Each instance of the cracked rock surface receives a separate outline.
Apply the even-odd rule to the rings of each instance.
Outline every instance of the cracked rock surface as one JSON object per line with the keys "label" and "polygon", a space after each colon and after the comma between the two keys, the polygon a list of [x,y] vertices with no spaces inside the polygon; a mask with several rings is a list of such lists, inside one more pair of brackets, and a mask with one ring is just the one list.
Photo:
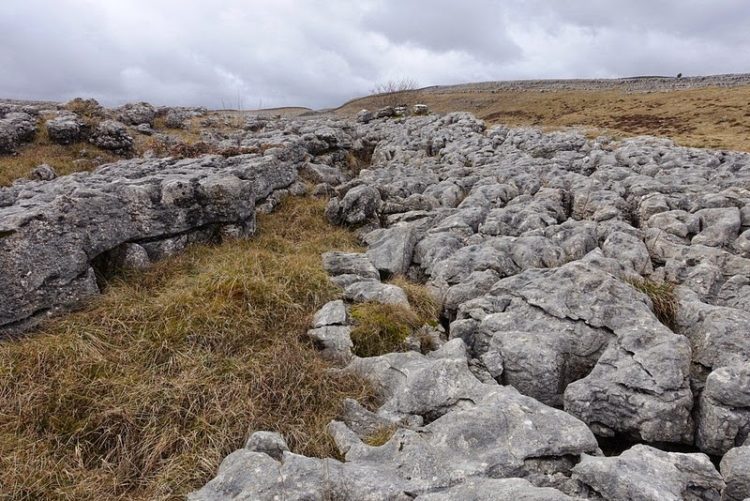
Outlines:
{"label": "cracked rock surface", "polygon": [[[0,265],[6,285],[0,289],[0,333],[21,332],[45,314],[71,308],[98,291],[95,274],[124,263],[136,268],[180,250],[190,242],[253,234],[255,211],[272,210],[283,195],[303,193],[302,179],[315,184],[315,194],[332,194],[325,217],[357,230],[368,250],[360,254],[330,252],[322,256],[324,268],[342,289],[341,300],[327,304],[315,317],[308,336],[339,369],[365,376],[381,395],[380,405],[372,410],[347,400],[341,418],[329,425],[344,460],[309,458],[290,453],[282,437],[257,434],[224,461],[216,477],[191,499],[607,499],[743,499],[747,494],[747,438],[750,431],[750,401],[747,394],[750,341],[750,154],[678,147],[668,140],[646,137],[614,142],[604,137],[591,140],[574,131],[545,133],[534,129],[490,128],[467,113],[447,115],[406,118],[371,117],[358,123],[344,120],[249,120],[244,131],[208,134],[205,140],[220,148],[256,149],[259,153],[183,160],[131,159],[86,173],[44,181],[22,181],[0,191]],[[405,290],[387,281],[400,274],[426,285],[442,303],[441,329],[434,329],[434,352],[409,351],[365,358],[353,356],[351,303],[372,301],[410,306]],[[149,123],[149,109],[124,109],[130,122]],[[372,445],[371,435],[386,428],[392,434],[382,444]],[[362,170],[348,170],[354,157]]]}
{"label": "cracked rock surface", "polygon": [[[433,353],[406,352],[367,358],[351,356],[347,314],[339,313],[328,327],[337,329],[337,342],[321,345],[325,354],[340,345],[339,360],[349,361],[346,369],[367,378],[381,395],[381,405],[373,412],[350,400],[341,419],[329,427],[345,459],[335,467],[338,476],[376,471],[383,489],[365,492],[355,483],[314,487],[310,498],[451,499],[645,499],[740,499],[746,487],[744,442],[748,433],[747,378],[750,289],[750,256],[747,243],[750,224],[750,154],[676,147],[668,140],[645,137],[615,143],[606,138],[589,140],[574,132],[543,133],[532,129],[487,128],[470,115],[457,113],[441,117],[361,120],[357,140],[372,146],[371,164],[356,177],[335,187],[325,215],[334,223],[358,227],[368,251],[363,254],[326,254],[323,261],[334,282],[343,287],[344,305],[364,301],[395,302],[384,280],[400,274],[425,283],[442,300],[446,338]],[[224,494],[235,482],[221,473],[233,465],[228,463],[195,499],[240,498],[253,490]],[[384,445],[368,445],[368,435],[387,427],[394,433]],[[334,316],[334,306],[326,305],[315,320]],[[716,459],[729,451],[719,473],[708,455]],[[669,444],[695,452],[679,453],[659,450]],[[293,473],[286,477],[293,486],[305,480]],[[287,470],[287,458],[268,468]],[[605,457],[596,439],[608,444]],[[654,290],[671,292],[662,298]]]}

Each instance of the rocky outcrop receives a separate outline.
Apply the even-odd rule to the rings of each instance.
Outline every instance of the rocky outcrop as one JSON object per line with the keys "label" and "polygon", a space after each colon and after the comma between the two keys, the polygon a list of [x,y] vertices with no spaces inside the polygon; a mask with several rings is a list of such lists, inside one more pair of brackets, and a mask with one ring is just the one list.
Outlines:
{"label": "rocky outcrop", "polygon": [[178,162],[133,160],[105,167],[92,174],[81,174],[59,178],[52,182],[16,184],[11,190],[18,203],[0,210],[0,267],[6,280],[0,310],[0,327],[5,332],[19,331],[49,313],[75,306],[98,292],[96,277],[97,266],[107,254],[128,243],[140,243],[156,257],[167,245],[179,245],[179,241],[214,239],[227,224],[240,227],[243,234],[254,230],[254,206],[253,183],[240,177],[244,166],[241,162],[228,169],[225,160],[213,156],[202,159]]}
{"label": "rocky outcrop", "polygon": [[166,112],[165,119],[165,123],[166,127],[176,129],[180,129],[184,127],[186,121],[189,117],[188,113],[182,110],[174,109],[170,109]]}
{"label": "rocky outcrop", "polygon": [[95,128],[90,138],[90,142],[99,148],[113,152],[122,155],[128,155],[133,152],[134,142],[133,138],[129,134],[127,128],[124,124],[113,120],[104,120]]}
{"label": "rocky outcrop", "polygon": [[[190,243],[251,235],[255,231],[255,210],[270,210],[285,194],[305,192],[298,174],[299,167],[310,160],[322,165],[326,162],[335,170],[339,146],[352,143],[348,135],[341,131],[315,133],[311,130],[300,133],[299,126],[281,123],[267,131],[267,138],[252,137],[248,140],[249,146],[272,141],[276,146],[261,153],[240,155],[227,158],[209,155],[194,159],[135,159],[104,166],[91,173],[79,173],[54,179],[54,172],[38,169],[37,181],[19,181],[9,188],[0,188],[0,268],[4,287],[0,293],[0,335],[22,332],[49,315],[78,306],[100,291],[98,281],[112,270],[122,268],[144,268],[150,262],[181,251]],[[91,141],[101,147],[122,152],[133,145],[124,125],[105,119],[93,133]]]}
{"label": "rocky outcrop", "polygon": [[124,105],[117,110],[117,114],[118,120],[128,125],[136,126],[145,123],[153,127],[157,112],[155,108],[148,103],[141,102],[139,103],[131,103]]}
{"label": "rocky outcrop", "polygon": [[[364,300],[349,289],[382,284],[376,276],[406,275],[424,282],[442,298],[450,342],[428,356],[413,352],[365,358],[350,355],[351,319],[339,314],[336,343],[320,344],[325,351],[341,347],[346,368],[370,380],[383,400],[374,414],[350,403],[342,421],[331,424],[331,431],[346,459],[341,468],[367,465],[388,476],[388,486],[418,496],[449,496],[454,492],[474,492],[489,477],[525,478],[536,489],[555,488],[554,495],[589,499],[718,499],[744,487],[740,451],[727,457],[724,479],[704,453],[681,454],[640,444],[614,457],[602,457],[586,433],[628,441],[687,444],[714,456],[724,454],[747,438],[745,382],[747,320],[744,308],[750,297],[750,261],[746,256],[743,236],[750,226],[750,194],[744,186],[750,178],[750,155],[675,147],[670,141],[642,137],[614,144],[604,137],[591,141],[571,132],[545,134],[527,129],[486,128],[465,113],[393,122],[386,111],[359,121],[363,142],[375,145],[371,165],[356,178],[338,186],[325,214],[332,222],[359,228],[368,250],[362,255],[324,259],[346,302]],[[525,425],[547,436],[549,448],[536,457],[504,440],[514,420],[506,412],[524,397]],[[367,434],[384,425],[397,431],[382,447],[366,445]],[[572,434],[563,439],[541,416],[550,416]],[[535,437],[521,434],[533,450]],[[390,471],[410,473],[399,481]]]}
{"label": "rocky outcrop", "polygon": [[731,449],[723,458],[721,462],[721,472],[727,485],[722,494],[722,501],[741,501],[750,497],[750,442],[748,445]]}
{"label": "rocky outcrop", "polygon": [[[256,211],[271,211],[284,195],[304,192],[300,179],[316,182],[315,194],[332,193],[325,217],[357,231],[368,250],[361,253],[326,253],[322,262],[342,296],[317,313],[307,337],[339,368],[366,377],[382,396],[372,411],[351,400],[330,430],[345,460],[306,458],[290,452],[280,436],[258,435],[224,461],[217,477],[192,497],[196,499],[270,498],[283,491],[289,499],[442,499],[465,496],[486,499],[494,490],[525,499],[716,499],[724,489],[726,499],[743,495],[742,446],[750,431],[747,380],[750,282],[750,154],[683,148],[660,138],[635,138],[616,143],[606,138],[588,139],[578,133],[487,127],[469,114],[390,119],[393,109],[360,121],[251,119],[242,131],[205,133],[210,147],[244,154],[186,159],[131,160],[48,181],[22,181],[0,191],[0,266],[8,284],[0,289],[0,330],[18,333],[46,314],[69,308],[98,293],[97,277],[116,267],[141,268],[194,242],[251,234]],[[424,283],[444,305],[439,326],[429,327],[430,344],[406,340],[405,352],[358,358],[351,339],[353,303],[376,302],[411,307],[405,290],[387,281],[401,275]],[[127,151],[126,126],[105,121],[97,137],[112,149]],[[603,458],[596,438],[616,443],[644,442],[618,455]],[[726,457],[723,480],[705,454]],[[386,428],[393,436],[373,446],[370,435]],[[702,453],[671,453],[656,447],[691,447]]]}
{"label": "rocky outcrop", "polygon": [[23,112],[11,112],[4,115],[0,115],[0,154],[5,154],[14,153],[22,143],[31,141],[34,137],[36,133],[36,119],[27,113]]}
{"label": "rocky outcrop", "polygon": [[603,499],[615,501],[640,500],[662,500],[666,501],[697,500],[719,500],[725,483],[707,456],[703,454],[668,453],[646,446],[638,445],[613,458],[584,456],[582,461],[573,468],[573,477]]}
{"label": "rocky outcrop", "polygon": [[64,114],[55,118],[48,120],[45,125],[47,130],[47,134],[51,141],[57,144],[66,145],[74,143],[81,140],[87,131],[84,123],[74,114]]}

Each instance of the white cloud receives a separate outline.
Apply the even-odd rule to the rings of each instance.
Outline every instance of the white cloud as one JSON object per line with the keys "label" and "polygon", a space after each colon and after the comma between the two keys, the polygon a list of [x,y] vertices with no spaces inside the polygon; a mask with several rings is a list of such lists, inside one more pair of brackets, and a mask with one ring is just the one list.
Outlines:
{"label": "white cloud", "polygon": [[93,96],[110,105],[140,98],[161,104],[221,106],[222,102],[235,106],[239,100],[245,107],[290,105],[331,106],[367,92],[378,82],[407,76],[424,85],[496,79],[625,76],[639,74],[695,74],[748,71],[750,60],[750,4],[745,0],[615,0],[578,0],[566,3],[555,0],[364,0],[213,0],[3,0],[0,4],[0,97],[66,100],[78,95]]}

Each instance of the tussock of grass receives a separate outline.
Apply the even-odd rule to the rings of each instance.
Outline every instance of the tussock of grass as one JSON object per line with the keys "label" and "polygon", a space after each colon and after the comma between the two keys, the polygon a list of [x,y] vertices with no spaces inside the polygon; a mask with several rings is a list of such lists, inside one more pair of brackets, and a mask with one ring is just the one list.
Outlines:
{"label": "tussock of grass", "polygon": [[320,253],[331,249],[358,250],[352,233],[328,225],[322,217],[325,201],[291,198],[273,215],[259,217],[260,234],[250,240],[228,242],[218,247],[198,246],[143,273],[111,282],[106,294],[86,310],[46,324],[40,332],[21,340],[0,342],[0,499],[179,499],[211,478],[223,456],[242,446],[249,432],[256,430],[281,431],[294,451],[310,455],[329,455],[335,451],[324,426],[338,414],[340,402],[347,397],[367,401],[372,393],[362,380],[329,372],[314,349],[301,340],[314,310],[338,295],[321,266]]}
{"label": "tussock of grass", "polygon": [[[439,303],[424,286],[409,281],[403,277],[397,277],[390,282],[399,286],[406,292],[411,308],[400,305],[373,303],[365,303],[354,305],[351,309],[351,314],[356,323],[352,331],[351,336],[354,346],[353,351],[357,356],[364,357],[377,356],[393,352],[403,351],[406,339],[413,334],[419,335],[419,329],[426,324],[436,326],[441,309]],[[428,340],[420,338],[420,342],[424,344]]]}
{"label": "tussock of grass", "polygon": [[407,307],[400,305],[373,303],[362,303],[352,307],[351,316],[357,322],[351,333],[351,338],[354,346],[353,351],[358,357],[371,357],[399,351],[403,351],[405,340],[423,324],[417,315]]}
{"label": "tussock of grass", "polygon": [[19,146],[17,156],[0,156],[0,186],[8,186],[18,179],[27,177],[35,167],[45,163],[53,167],[59,176],[75,172],[91,170],[102,164],[116,161],[121,158],[85,142],[68,145],[60,145],[52,143],[49,139],[42,120],[33,142]]}
{"label": "tussock of grass", "polygon": [[661,323],[674,330],[676,326],[677,306],[677,300],[674,293],[675,285],[667,282],[657,282],[644,278],[638,279],[628,280],[628,283],[641,292],[647,295],[651,299],[654,313]]}
{"label": "tussock of grass", "polygon": [[410,281],[402,276],[397,276],[389,282],[398,286],[404,290],[412,308],[417,315],[423,322],[434,326],[437,325],[439,317],[442,311],[442,307],[440,303],[430,292],[424,285]]}

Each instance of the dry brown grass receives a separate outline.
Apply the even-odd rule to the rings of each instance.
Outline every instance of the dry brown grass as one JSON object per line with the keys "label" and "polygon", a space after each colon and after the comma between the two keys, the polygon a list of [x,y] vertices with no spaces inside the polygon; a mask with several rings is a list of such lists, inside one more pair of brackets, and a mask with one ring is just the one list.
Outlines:
{"label": "dry brown grass", "polygon": [[[375,303],[371,302],[354,305],[351,309],[351,316],[356,321],[351,333],[351,338],[354,345],[353,351],[357,356],[364,357],[377,356],[393,352],[403,351],[406,347],[405,342],[408,337],[414,334],[419,336],[421,327],[425,325],[437,325],[442,306],[429,292],[424,285],[412,282],[403,277],[397,277],[389,282],[403,288],[410,303],[410,307],[400,305]],[[421,344],[425,344],[425,340],[420,339]]]}
{"label": "dry brown grass", "polygon": [[355,305],[351,308],[351,315],[356,324],[351,333],[351,337],[353,344],[353,352],[360,357],[371,357],[404,350],[404,344],[407,338],[417,330],[423,323],[413,310],[401,305],[374,303],[363,303]]}
{"label": "dry brown grass", "polygon": [[41,124],[33,142],[25,144],[19,147],[17,156],[0,156],[0,186],[8,186],[17,179],[27,177],[34,168],[45,163],[53,167],[60,176],[75,172],[92,170],[102,164],[116,161],[120,158],[93,145],[83,142],[65,146],[52,143],[48,138],[45,127]]}
{"label": "dry brown grass", "polygon": [[678,302],[675,296],[675,285],[667,282],[656,282],[647,278],[628,280],[627,282],[636,289],[645,294],[651,299],[654,313],[661,323],[673,330],[676,328],[677,307]]}
{"label": "dry brown grass", "polygon": [[0,499],[179,499],[208,480],[225,454],[241,446],[252,430],[281,431],[294,451],[310,455],[329,455],[335,451],[324,429],[345,397],[368,401],[371,390],[360,380],[330,373],[313,348],[301,340],[314,311],[338,294],[322,268],[319,254],[330,249],[358,250],[353,234],[326,224],[322,215],[325,201],[291,198],[273,215],[259,217],[260,233],[253,239],[228,242],[218,247],[196,246],[146,272],[112,281],[106,293],[86,310],[49,323],[31,337],[0,343]]}
{"label": "dry brown grass", "polygon": [[[631,93],[616,90],[570,91],[545,92],[539,91],[486,90],[464,91],[423,90],[419,98],[436,112],[468,111],[489,122],[520,126],[530,125],[554,128],[577,126],[587,129],[591,135],[606,134],[616,137],[623,137],[646,134],[670,137],[681,145],[750,151],[750,85],[731,88],[707,88],[647,93]],[[368,97],[349,103],[337,111],[344,115],[353,115],[363,108],[376,109],[375,99]]]}
{"label": "dry brown grass", "polygon": [[437,325],[442,309],[442,305],[428,289],[424,285],[413,282],[402,276],[397,276],[388,282],[402,288],[405,292],[412,308],[419,318],[425,323],[432,325]]}

